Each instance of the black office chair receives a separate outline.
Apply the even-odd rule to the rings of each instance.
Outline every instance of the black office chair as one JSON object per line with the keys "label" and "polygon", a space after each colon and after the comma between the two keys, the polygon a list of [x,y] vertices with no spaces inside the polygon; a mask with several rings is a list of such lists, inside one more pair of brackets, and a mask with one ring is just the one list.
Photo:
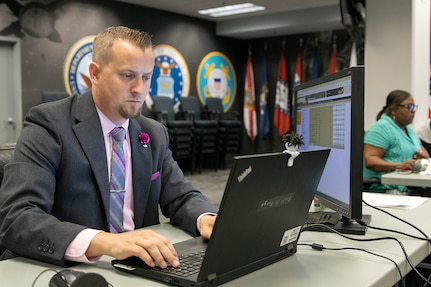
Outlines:
{"label": "black office chair", "polygon": [[153,96],[152,114],[155,119],[163,123],[168,129],[170,140],[169,146],[173,154],[174,160],[187,159],[191,159],[191,167],[192,173],[195,167],[194,165],[195,159],[194,160],[193,130],[193,124],[191,120],[188,120],[179,113],[175,114],[173,101],[171,98],[162,96]]}
{"label": "black office chair", "polygon": [[374,183],[379,184],[380,184],[381,180],[378,178],[370,177],[363,177],[362,190],[365,192],[371,191],[369,189]]}
{"label": "black office chair", "polygon": [[0,145],[0,186],[1,184],[3,179],[4,171],[4,166],[12,160],[13,158],[14,153],[15,149],[15,143],[6,143],[8,144],[4,144]]}
{"label": "black office chair", "polygon": [[152,115],[149,109],[148,108],[146,103],[144,103],[142,107],[141,114],[145,116],[146,117],[151,118],[152,116]]}
{"label": "black office chair", "polygon": [[207,98],[205,107],[207,112],[211,115],[211,118],[218,121],[219,133],[219,151],[220,149],[219,163],[224,170],[225,166],[225,159],[227,154],[237,155],[240,150],[240,146],[242,131],[242,122],[238,118],[238,113],[234,111],[229,112],[225,112],[223,106],[221,98]]}
{"label": "black office chair", "polygon": [[60,100],[68,97],[69,95],[67,92],[63,91],[43,91],[41,95],[42,99],[42,103],[50,102]]}
{"label": "black office chair", "polygon": [[193,122],[194,142],[195,147],[194,149],[197,155],[198,167],[200,173],[203,165],[204,156],[208,155],[213,156],[215,170],[217,170],[218,154],[218,121],[209,119],[202,110],[202,107],[197,97],[189,96],[187,97],[182,97],[180,101],[180,110]]}
{"label": "black office chair", "polygon": [[[380,178],[372,177],[363,177],[362,191],[366,192],[370,191],[370,187],[374,184],[380,184],[381,182]],[[364,136],[365,134],[365,129],[363,134]]]}

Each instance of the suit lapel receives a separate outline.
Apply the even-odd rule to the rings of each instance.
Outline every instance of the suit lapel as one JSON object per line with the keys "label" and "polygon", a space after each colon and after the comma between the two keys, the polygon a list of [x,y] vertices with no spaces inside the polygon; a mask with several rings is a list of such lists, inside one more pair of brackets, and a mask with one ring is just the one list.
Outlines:
{"label": "suit lapel", "polygon": [[[84,151],[88,159],[94,174],[97,185],[103,202],[106,216],[109,214],[109,180],[103,131],[100,122],[91,93],[87,93],[77,98],[77,102],[74,107],[75,118],[77,122],[73,127],[74,132]],[[143,226],[145,210],[150,188],[152,169],[152,161],[151,144],[144,148],[139,139],[139,134],[143,131],[135,119],[130,119],[129,130],[131,148],[134,203],[134,217],[135,225],[138,229]]]}
{"label": "suit lapel", "polygon": [[129,129],[132,159],[132,173],[133,183],[134,205],[134,218],[135,226],[138,228],[142,227],[145,211],[147,201],[151,182],[152,166],[152,160],[151,145],[144,147],[139,140],[139,135],[142,131],[136,120],[132,119],[130,120]]}
{"label": "suit lapel", "polygon": [[104,205],[105,213],[107,216],[109,213],[109,184],[108,167],[106,159],[106,155],[103,131],[102,130],[99,117],[96,110],[94,102],[90,93],[87,93],[77,98],[77,102],[74,108],[75,119],[78,121],[73,127],[77,139],[80,143],[84,152],[87,157],[94,174],[95,179]]}

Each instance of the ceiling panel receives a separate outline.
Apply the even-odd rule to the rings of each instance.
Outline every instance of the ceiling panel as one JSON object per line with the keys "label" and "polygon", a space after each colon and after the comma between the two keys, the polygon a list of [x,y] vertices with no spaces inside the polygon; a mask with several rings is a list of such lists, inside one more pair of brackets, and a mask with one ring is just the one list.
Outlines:
{"label": "ceiling panel", "polygon": [[198,14],[198,10],[233,4],[245,3],[245,1],[194,0],[114,0],[116,1],[123,2],[166,11],[194,17],[211,21],[217,22],[217,34],[221,36],[225,36],[242,39],[257,38],[308,32],[319,31],[323,29],[335,29],[342,28],[340,15],[338,6],[340,0],[250,0],[251,3],[267,7],[264,11],[225,17],[215,18]]}

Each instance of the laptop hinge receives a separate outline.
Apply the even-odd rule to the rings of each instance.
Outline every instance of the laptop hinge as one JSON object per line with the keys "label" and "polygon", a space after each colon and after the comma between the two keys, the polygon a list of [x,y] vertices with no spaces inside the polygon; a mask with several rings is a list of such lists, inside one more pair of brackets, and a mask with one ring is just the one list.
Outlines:
{"label": "laptop hinge", "polygon": [[207,281],[211,281],[215,279],[217,277],[216,273],[211,273],[213,274],[209,274],[207,278]]}

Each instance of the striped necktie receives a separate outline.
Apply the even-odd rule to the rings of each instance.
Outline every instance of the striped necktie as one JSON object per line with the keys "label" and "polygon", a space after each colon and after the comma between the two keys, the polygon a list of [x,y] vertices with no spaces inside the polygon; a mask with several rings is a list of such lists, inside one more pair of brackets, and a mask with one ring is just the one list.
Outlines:
{"label": "striped necktie", "polygon": [[109,221],[110,225],[110,231],[113,233],[120,233],[124,231],[123,224],[123,210],[125,190],[125,158],[123,148],[123,142],[125,138],[125,129],[121,127],[115,127],[110,133],[112,137],[112,147],[111,168],[110,191],[110,217]]}

